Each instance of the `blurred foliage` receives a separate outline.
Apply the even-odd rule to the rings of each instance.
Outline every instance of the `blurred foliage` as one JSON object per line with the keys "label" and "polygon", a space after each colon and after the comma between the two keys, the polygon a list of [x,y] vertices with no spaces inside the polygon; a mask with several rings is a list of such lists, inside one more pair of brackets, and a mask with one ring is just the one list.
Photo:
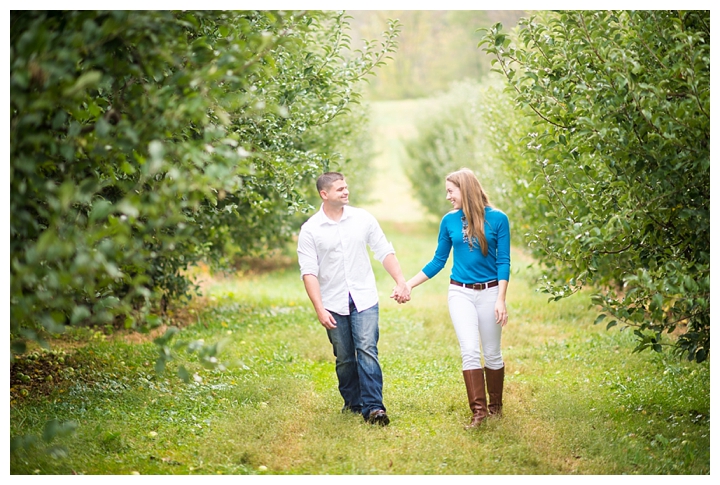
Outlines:
{"label": "blurred foliage", "polygon": [[10,19],[10,190],[11,341],[13,352],[24,352],[27,339],[43,342],[44,332],[61,332],[66,325],[109,324],[141,329],[161,323],[156,313],[171,301],[191,294],[194,287],[185,270],[200,260],[219,267],[238,257],[261,254],[283,245],[296,229],[314,194],[314,178],[330,168],[362,179],[368,164],[367,116],[359,105],[359,81],[376,69],[397,46],[398,23],[390,20],[382,41],[367,41],[361,50],[351,51],[348,19],[343,13],[247,11],[12,11]]}
{"label": "blurred foliage", "polygon": [[[598,289],[593,301],[602,311],[596,322],[633,329],[638,340],[637,351],[649,348],[660,352],[666,344],[698,363],[709,357],[710,331],[710,168],[709,11],[543,12],[521,21],[517,30],[506,34],[499,23],[487,31],[479,46],[496,57],[494,63],[505,87],[497,85],[491,76],[476,85],[454,86],[443,99],[444,109],[419,122],[420,137],[407,146],[414,161],[408,174],[419,197],[431,213],[445,213],[444,176],[463,165],[475,170],[496,205],[509,215],[514,237],[522,235],[544,268],[541,285],[554,301],[569,296],[588,285]],[[662,334],[674,334],[669,344]]]}
{"label": "blurred foliage", "polygon": [[491,56],[476,47],[482,36],[477,30],[481,27],[489,27],[498,22],[513,27],[525,12],[517,10],[353,10],[348,12],[352,19],[350,23],[354,33],[353,41],[357,48],[361,47],[361,39],[381,29],[386,18],[396,18],[403,24],[403,31],[399,38],[400,42],[394,62],[368,78],[367,95],[372,100],[393,100],[433,96],[448,89],[455,82],[471,79],[477,80],[491,72]]}
{"label": "blurred foliage", "polygon": [[404,143],[409,159],[405,168],[416,197],[431,214],[441,217],[453,208],[446,199],[445,182],[446,175],[463,167],[469,168],[475,172],[493,204],[503,210],[506,205],[513,205],[507,200],[506,176],[492,163],[488,163],[491,147],[481,131],[478,119],[486,108],[488,100],[487,93],[491,88],[494,96],[501,88],[500,84],[486,78],[483,82],[467,81],[453,84],[447,92],[436,97],[435,109],[429,111],[420,119],[416,121],[418,137]]}
{"label": "blurred foliage", "polygon": [[[592,300],[604,311],[596,323],[606,319],[608,329],[617,324],[632,327],[639,341],[637,349],[663,350],[662,333],[676,333],[675,349],[700,363],[710,356],[710,17],[709,11],[565,11],[541,13],[522,21],[514,36],[503,33],[499,24],[488,30],[481,44],[485,51],[496,56],[496,69],[504,75],[519,118],[529,113],[534,127],[520,140],[518,130],[508,134],[507,122],[495,116],[485,116],[504,166],[515,182],[514,192],[522,206],[522,218],[517,221],[529,228],[528,241],[535,255],[546,265],[544,288],[555,299],[567,297],[586,285],[605,289]],[[519,159],[515,151],[503,152],[508,137],[525,150]],[[526,127],[527,118],[517,123]]]}

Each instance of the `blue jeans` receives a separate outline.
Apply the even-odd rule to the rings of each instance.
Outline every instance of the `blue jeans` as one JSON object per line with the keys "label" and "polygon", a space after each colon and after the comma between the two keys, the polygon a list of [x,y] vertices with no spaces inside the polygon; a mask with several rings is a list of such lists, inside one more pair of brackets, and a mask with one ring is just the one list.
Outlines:
{"label": "blue jeans", "polygon": [[379,337],[379,309],[378,304],[361,312],[357,310],[350,296],[350,315],[340,315],[330,311],[336,322],[336,328],[327,330],[328,337],[333,346],[333,351],[336,358],[336,372],[338,379],[338,388],[345,404],[345,408],[356,412],[360,411],[367,420],[371,411],[378,409],[387,410],[383,405],[382,392],[383,382],[382,373],[378,358],[377,344]]}

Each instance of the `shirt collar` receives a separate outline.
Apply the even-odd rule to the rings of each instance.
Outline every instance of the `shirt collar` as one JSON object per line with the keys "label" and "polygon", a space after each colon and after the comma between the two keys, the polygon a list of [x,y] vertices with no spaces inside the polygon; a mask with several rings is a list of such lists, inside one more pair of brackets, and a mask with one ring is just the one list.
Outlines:
{"label": "shirt collar", "polygon": [[336,222],[328,217],[323,209],[324,203],[322,203],[319,211],[321,219],[321,224],[325,223],[332,224],[337,224],[348,218],[352,209],[348,204],[343,207],[343,213],[340,220]]}

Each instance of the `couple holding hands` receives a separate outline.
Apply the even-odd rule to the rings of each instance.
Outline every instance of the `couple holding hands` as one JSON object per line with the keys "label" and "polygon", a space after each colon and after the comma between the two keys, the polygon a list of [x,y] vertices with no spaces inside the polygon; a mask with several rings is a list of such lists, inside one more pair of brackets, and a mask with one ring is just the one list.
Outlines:
{"label": "couple holding hands", "polygon": [[361,414],[368,423],[384,426],[390,423],[382,398],[383,378],[378,356],[379,320],[378,294],[367,250],[368,245],[375,257],[396,282],[391,297],[401,304],[410,301],[412,289],[429,280],[443,269],[452,249],[453,261],[448,290],[448,307],[461,350],[462,370],[472,417],[466,429],[476,428],[489,416],[501,416],[504,375],[504,363],[501,351],[501,333],[508,320],[505,301],[510,272],[510,235],[508,218],[503,212],[493,207],[475,174],[470,169],[461,169],[446,176],[446,197],[454,208],[441,219],[436,252],[431,261],[409,280],[404,279],[394,248],[387,240],[376,219],[367,211],[349,205],[349,190],[343,175],[337,172],[328,172],[318,177],[316,186],[322,200],[321,208],[302,225],[298,240],[298,260],[304,285],[320,322],[326,330],[335,356],[339,390],[344,402],[343,411]]}

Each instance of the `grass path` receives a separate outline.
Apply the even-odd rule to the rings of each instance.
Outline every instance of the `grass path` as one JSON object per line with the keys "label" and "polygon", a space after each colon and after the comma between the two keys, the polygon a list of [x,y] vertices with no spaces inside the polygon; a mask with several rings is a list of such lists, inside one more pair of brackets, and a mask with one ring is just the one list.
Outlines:
{"label": "grass path", "polygon": [[426,100],[404,100],[402,101],[378,102],[371,104],[371,119],[374,132],[374,148],[376,156],[372,163],[376,174],[370,199],[372,202],[363,206],[381,221],[414,222],[428,220],[429,216],[424,208],[412,195],[411,185],[403,170],[407,155],[402,142],[418,135],[415,123],[433,102]]}
{"label": "grass path", "polygon": [[[379,266],[375,268],[382,299],[380,355],[385,375],[385,400],[393,423],[386,429],[371,428],[358,418],[338,413],[342,404],[336,390],[331,348],[306,299],[295,269],[245,280],[229,280],[212,288],[221,309],[239,296],[250,308],[269,308],[276,316],[260,331],[254,326],[241,340],[250,370],[259,366],[247,382],[263,383],[260,412],[250,404],[242,421],[232,418],[232,435],[243,436],[241,448],[251,468],[266,467],[276,473],[329,474],[541,474],[612,474],[707,473],[709,469],[709,428],[705,418],[709,405],[706,370],[649,354],[631,354],[633,343],[627,333],[609,332],[593,325],[586,295],[548,305],[531,284],[533,272],[520,252],[514,252],[515,267],[508,304],[513,318],[503,337],[507,370],[504,419],[490,422],[480,432],[468,433],[461,428],[469,418],[456,341],[445,305],[448,269],[415,291],[412,302],[401,307],[388,298],[392,282]],[[404,248],[403,267],[416,269],[434,248],[434,228],[426,224],[386,224],[388,233],[397,247]]]}
{"label": "grass path", "polygon": [[[552,304],[535,291],[533,262],[517,247],[512,251],[513,269],[508,297],[510,321],[503,335],[503,352],[507,368],[504,416],[471,433],[462,428],[469,418],[456,338],[447,311],[446,296],[449,267],[414,292],[412,302],[399,306],[388,297],[394,282],[373,260],[381,301],[381,334],[379,349],[385,380],[385,401],[392,422],[386,429],[369,426],[356,416],[341,414],[331,346],[307,299],[296,266],[261,275],[211,280],[206,287],[208,306],[196,313],[197,323],[182,331],[186,340],[224,341],[222,354],[227,370],[202,369],[192,357],[183,362],[197,377],[187,385],[171,375],[156,377],[152,371],[154,344],[100,338],[89,342],[76,357],[78,378],[59,381],[47,396],[15,401],[10,410],[11,435],[41,434],[44,422],[51,418],[78,422],[77,434],[62,440],[68,456],[54,458],[35,449],[10,456],[12,474],[102,474],[215,475],[219,474],[472,475],[583,475],[710,474],[709,364],[691,364],[663,354],[631,354],[634,343],[629,332],[607,331],[592,324],[595,317],[586,292]],[[425,265],[435,249],[436,224],[420,216],[404,218],[396,214],[416,214],[413,201],[403,193],[409,185],[398,168],[402,161],[384,151],[392,184],[378,184],[376,211],[408,277]],[[402,136],[411,136],[406,122],[417,115],[417,105],[399,103],[376,106],[376,113],[403,120]],[[391,152],[401,157],[402,151],[393,138]],[[377,127],[391,120],[380,118]],[[171,362],[169,372],[181,362]]]}

